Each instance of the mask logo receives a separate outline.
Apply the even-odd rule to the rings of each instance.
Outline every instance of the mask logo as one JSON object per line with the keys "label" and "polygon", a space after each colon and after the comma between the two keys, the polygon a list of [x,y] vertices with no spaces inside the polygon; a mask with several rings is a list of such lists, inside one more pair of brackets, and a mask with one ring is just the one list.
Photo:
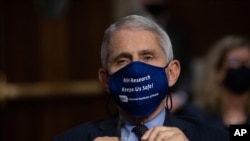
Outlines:
{"label": "mask logo", "polygon": [[168,92],[168,82],[165,70],[165,67],[158,67],[154,66],[141,62],[133,62],[119,70],[117,72],[110,76],[109,82],[109,86],[110,94],[112,98],[120,108],[122,108],[125,112],[134,117],[138,118],[147,116],[151,114],[159,105],[166,96]]}
{"label": "mask logo", "polygon": [[128,102],[128,97],[125,95],[119,95],[120,101],[123,102]]}

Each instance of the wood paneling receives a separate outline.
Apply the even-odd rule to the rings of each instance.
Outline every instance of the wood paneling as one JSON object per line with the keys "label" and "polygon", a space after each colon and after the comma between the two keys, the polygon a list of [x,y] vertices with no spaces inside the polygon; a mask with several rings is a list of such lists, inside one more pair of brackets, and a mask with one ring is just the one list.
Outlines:
{"label": "wood paneling", "polygon": [[38,48],[40,55],[41,76],[41,81],[66,81],[70,79],[68,79],[69,73],[69,60],[68,54],[69,42],[69,34],[68,19],[67,15],[63,15],[55,18],[39,17],[39,23],[38,27],[39,31],[39,48]]}
{"label": "wood paneling", "polygon": [[53,136],[84,122],[108,117],[105,107],[108,95],[104,94],[99,96],[82,96],[62,98],[54,98],[32,99],[33,98],[13,100],[6,101],[1,110],[1,117],[0,115],[1,123],[0,129],[1,133],[0,141],[50,141]]}
{"label": "wood paneling", "polygon": [[57,1],[31,0],[25,0],[21,1],[15,0],[1,0],[1,17],[1,28],[3,32],[1,30],[1,48],[0,91],[0,105],[1,109],[0,118],[0,141],[46,141],[51,140],[52,136],[83,122],[88,120],[92,120],[107,116],[105,109],[106,100],[106,96],[97,82],[97,70],[100,66],[99,51],[104,30],[110,22],[110,2],[100,0],[94,1],[90,0],[80,1],[70,1],[64,12],[57,15],[51,8],[52,15],[45,11],[39,11],[47,8],[36,6],[37,2],[55,2]]}
{"label": "wood paneling", "polygon": [[38,49],[39,45],[39,40],[37,24],[38,25],[37,17],[32,1],[24,0],[25,1],[11,0],[4,0],[4,8],[3,13],[4,11],[3,26],[3,47],[5,52],[4,59],[4,70],[3,70],[6,75],[9,82],[32,82],[40,80],[40,66],[39,57],[40,57]]}
{"label": "wood paneling", "polygon": [[176,1],[174,0],[170,0],[168,6],[171,16],[172,20],[179,24],[186,31],[190,38],[191,42],[191,50],[190,50],[192,57],[201,57],[206,54],[210,47],[215,42],[224,36],[231,34],[238,34],[250,37],[250,28],[249,24],[250,24],[249,12],[250,0],[180,0]]}
{"label": "wood paneling", "polygon": [[70,37],[69,58],[69,69],[70,79],[74,80],[78,80],[84,78],[97,78],[97,72],[100,65],[100,49],[103,35],[105,29],[110,25],[111,17],[106,14],[111,12],[110,5],[107,1],[103,1],[99,0],[98,2],[94,2],[90,0],[86,1],[75,1],[72,5],[72,9],[70,9],[69,18],[69,26],[71,27],[70,34],[69,39]]}
{"label": "wood paneling", "polygon": [[[97,79],[97,71],[100,66],[100,59],[99,55],[102,38],[105,29],[110,24],[110,13],[109,2],[100,0],[96,1],[87,0],[85,1],[69,1],[69,3],[66,10],[57,16],[48,16],[46,12],[42,11],[33,1],[4,0],[4,16],[3,20],[4,50],[4,71],[9,82],[19,83],[20,82],[53,81],[64,81],[90,79]],[[53,4],[47,6],[48,10]],[[49,1],[44,2],[48,4]]]}

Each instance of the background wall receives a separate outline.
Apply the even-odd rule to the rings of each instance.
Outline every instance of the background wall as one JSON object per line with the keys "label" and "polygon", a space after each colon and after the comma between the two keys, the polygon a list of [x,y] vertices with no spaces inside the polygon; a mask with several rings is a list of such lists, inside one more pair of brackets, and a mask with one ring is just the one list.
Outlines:
{"label": "background wall", "polygon": [[0,141],[46,141],[51,140],[52,136],[83,122],[89,120],[98,119],[102,117],[107,117],[105,106],[107,96],[104,92],[97,79],[97,71],[100,66],[99,52],[104,30],[110,24],[111,18],[110,14],[111,10],[109,1],[97,0],[72,1],[68,0],[26,0],[22,1],[16,0],[1,0],[1,39],[0,92],[0,101],[1,109],[0,118],[1,122],[0,129]]}
{"label": "background wall", "polygon": [[[106,104],[107,96],[97,80],[97,71],[100,66],[99,52],[103,34],[108,25],[116,19],[127,14],[134,13],[131,11],[133,3],[131,0],[125,5],[121,0],[106,1],[100,0],[86,0],[82,1],[62,0],[53,0],[49,1],[43,0],[25,0],[21,1],[15,0],[0,0],[0,23],[0,98],[1,109],[0,118],[1,122],[0,131],[0,140],[5,141],[13,141],[17,140],[22,141],[45,141],[50,140],[52,136],[87,120],[98,119],[102,117],[108,117],[104,106]],[[191,52],[193,60],[203,57],[214,42],[221,37],[228,34],[241,34],[250,37],[250,23],[249,12],[250,1],[246,0],[169,0],[169,9],[172,20],[184,29],[189,36],[191,43]]]}

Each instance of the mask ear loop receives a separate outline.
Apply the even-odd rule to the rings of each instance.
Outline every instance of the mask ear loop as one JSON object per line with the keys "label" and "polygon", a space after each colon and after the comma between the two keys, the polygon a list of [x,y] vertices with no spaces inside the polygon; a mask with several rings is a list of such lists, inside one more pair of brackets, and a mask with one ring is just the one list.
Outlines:
{"label": "mask ear loop", "polygon": [[113,105],[112,106],[113,103],[111,102],[113,102],[110,94],[109,93],[108,98],[106,102],[106,108],[105,106],[106,111],[108,114],[110,118],[118,116],[118,112],[119,114],[118,109],[112,109]]}
{"label": "mask ear loop", "polygon": [[[171,105],[173,105],[171,91],[169,86],[168,88],[169,90],[167,94],[166,102],[166,106],[169,111],[171,111],[173,106]],[[167,68],[169,65],[171,61],[169,61],[169,63],[163,68]],[[170,106],[169,108],[168,101],[170,98]]]}
{"label": "mask ear loop", "polygon": [[[112,103],[111,95],[109,94],[108,93],[108,98],[106,102],[106,108],[105,106],[106,111],[111,119],[113,117],[117,114],[115,113],[119,111],[117,111],[113,113],[112,108],[111,110],[110,106]],[[109,75],[108,70],[106,70],[107,73],[110,78],[110,73]]]}
{"label": "mask ear loop", "polygon": [[111,118],[112,114],[112,113],[109,107],[110,101],[111,101],[111,97],[109,93],[108,98],[106,104],[106,111]]}
{"label": "mask ear loop", "polygon": [[[171,111],[173,106],[171,105],[173,105],[171,92],[170,91],[170,87],[169,89],[169,93],[168,91],[166,102],[166,106],[169,111]],[[170,106],[169,108],[168,101],[170,98]]]}
{"label": "mask ear loop", "polygon": [[162,68],[167,68],[172,60],[168,62],[165,67]]}

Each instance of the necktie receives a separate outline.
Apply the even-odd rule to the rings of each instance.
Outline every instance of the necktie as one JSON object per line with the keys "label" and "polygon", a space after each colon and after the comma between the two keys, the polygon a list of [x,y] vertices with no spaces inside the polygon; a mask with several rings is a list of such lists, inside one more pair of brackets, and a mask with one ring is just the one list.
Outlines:
{"label": "necktie", "polygon": [[137,136],[139,140],[140,140],[140,139],[142,136],[148,129],[145,125],[141,124],[137,125],[131,130],[137,135]]}

